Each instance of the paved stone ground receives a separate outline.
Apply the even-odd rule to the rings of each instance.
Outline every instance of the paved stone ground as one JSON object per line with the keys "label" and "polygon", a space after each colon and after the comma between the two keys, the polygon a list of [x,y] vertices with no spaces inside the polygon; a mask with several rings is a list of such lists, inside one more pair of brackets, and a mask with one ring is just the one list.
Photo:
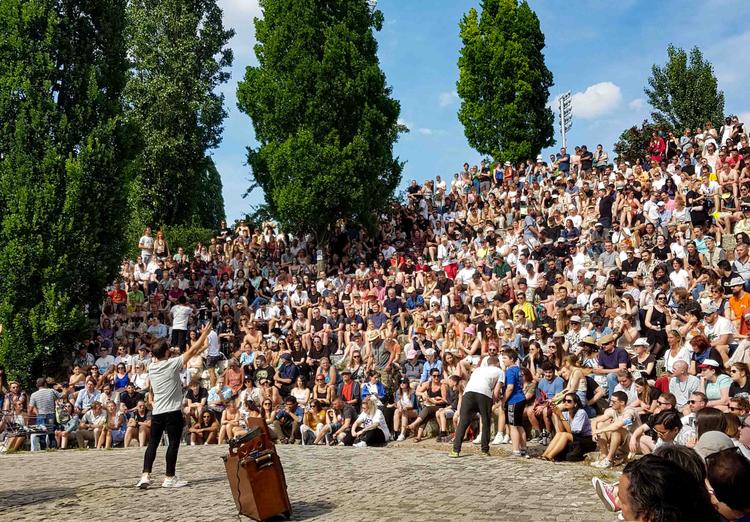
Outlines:
{"label": "paved stone ground", "polygon": [[[469,448],[460,459],[447,459],[447,446],[432,443],[416,445],[408,442],[377,449],[277,446],[287,479],[295,520],[392,521],[414,520],[429,521],[613,521],[614,517],[603,509],[591,486],[590,479],[599,472],[585,465],[546,462],[497,456],[482,457]],[[0,520],[27,521],[53,520],[58,521],[130,520],[147,521],[238,520],[237,514],[220,457],[227,450],[223,447],[181,447],[177,474],[190,481],[190,487],[174,490],[154,488],[144,491],[134,489],[142,464],[142,449],[76,450],[5,455],[0,458]],[[164,470],[164,449],[160,448],[153,476],[160,481]],[[493,447],[493,455],[505,452]]]}

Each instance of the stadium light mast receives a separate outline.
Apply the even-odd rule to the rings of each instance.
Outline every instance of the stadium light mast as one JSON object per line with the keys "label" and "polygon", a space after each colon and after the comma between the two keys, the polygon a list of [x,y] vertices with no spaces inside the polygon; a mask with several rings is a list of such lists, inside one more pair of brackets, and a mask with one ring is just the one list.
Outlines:
{"label": "stadium light mast", "polygon": [[568,91],[559,98],[559,103],[560,127],[562,139],[562,147],[567,148],[566,140],[567,136],[567,132],[571,129],[573,120],[572,115],[572,96],[570,91]]}

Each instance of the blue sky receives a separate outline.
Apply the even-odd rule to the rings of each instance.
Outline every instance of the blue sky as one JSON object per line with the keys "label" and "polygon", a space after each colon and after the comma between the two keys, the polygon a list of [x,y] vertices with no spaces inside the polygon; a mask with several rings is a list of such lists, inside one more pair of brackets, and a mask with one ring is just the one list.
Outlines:
{"label": "blue sky", "polygon": [[[591,0],[530,0],[546,37],[545,58],[556,83],[551,89],[550,104],[560,94],[569,90],[574,94],[574,124],[568,136],[568,145],[602,143],[608,152],[623,129],[641,122],[650,112],[643,90],[653,63],[665,63],[668,43],[687,49],[698,46],[712,63],[726,97],[725,112],[740,114],[743,121],[750,122],[750,102],[747,98],[750,68],[750,2],[730,0],[689,1]],[[405,164],[403,185],[414,179],[421,181],[438,175],[451,176],[464,162],[478,163],[480,156],[469,147],[456,116],[459,102],[455,94],[459,51],[458,20],[472,7],[479,7],[479,1],[459,0],[379,0],[378,7],[386,17],[383,29],[378,34],[380,62],[395,96],[401,103],[401,120],[412,130],[397,142],[395,152]],[[237,34],[230,43],[236,55],[230,81],[223,88],[228,112],[222,145],[212,153],[222,177],[227,217],[233,220],[264,199],[259,190],[243,200],[242,195],[250,184],[251,174],[245,163],[245,147],[254,142],[251,121],[236,108],[236,87],[247,65],[255,65],[253,17],[261,15],[257,0],[218,0],[225,13],[225,25],[234,28]],[[561,141],[556,123],[556,140]]]}

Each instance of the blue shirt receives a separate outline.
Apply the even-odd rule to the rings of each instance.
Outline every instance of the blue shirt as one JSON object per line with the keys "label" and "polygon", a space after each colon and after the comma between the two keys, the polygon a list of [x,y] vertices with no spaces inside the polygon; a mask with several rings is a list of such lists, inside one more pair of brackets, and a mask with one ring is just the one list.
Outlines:
{"label": "blue shirt", "polygon": [[437,359],[432,363],[428,362],[430,361],[425,361],[423,366],[422,373],[420,378],[420,382],[424,382],[428,380],[431,371],[435,368],[439,370],[442,378],[443,367],[441,359]]}
{"label": "blue shirt", "polygon": [[[282,406],[278,411],[275,418],[278,420],[281,420],[288,416],[288,415],[285,409],[285,406]],[[304,413],[304,411],[302,407],[298,405],[295,411],[295,416],[299,417],[303,417]]]}
{"label": "blue shirt", "polygon": [[90,394],[84,388],[79,394],[75,403],[75,407],[82,410],[87,410],[91,408],[92,403],[99,400],[101,393],[97,390]]}
{"label": "blue shirt", "polygon": [[536,394],[539,399],[541,396],[541,392],[545,393],[548,399],[550,399],[559,393],[564,389],[564,383],[561,377],[555,376],[551,382],[547,378],[543,378],[539,381]]}
{"label": "blue shirt", "polygon": [[513,391],[510,397],[507,401],[507,405],[513,405],[524,400],[525,396],[523,390],[523,377],[519,366],[515,365],[507,368],[505,373],[506,381],[506,386],[513,385]]}

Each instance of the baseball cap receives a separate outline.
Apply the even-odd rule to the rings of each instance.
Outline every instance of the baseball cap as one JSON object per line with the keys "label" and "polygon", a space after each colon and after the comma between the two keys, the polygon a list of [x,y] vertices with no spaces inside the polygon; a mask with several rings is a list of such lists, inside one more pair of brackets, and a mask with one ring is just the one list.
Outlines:
{"label": "baseball cap", "polygon": [[703,305],[702,305],[701,309],[704,314],[712,314],[717,312],[718,310],[717,306],[713,303],[708,303]]}
{"label": "baseball cap", "polygon": [[636,340],[633,344],[633,346],[650,346],[649,342],[648,341],[645,337],[643,337],[636,339]]}
{"label": "baseball cap", "polygon": [[417,353],[416,350],[412,349],[408,351],[406,355],[407,357],[407,359],[412,359],[417,357]]}
{"label": "baseball cap", "polygon": [[581,321],[581,317],[577,315],[573,315],[570,319],[571,323],[572,322],[580,323]]}
{"label": "baseball cap", "polygon": [[716,368],[720,367],[720,365],[716,360],[712,359],[705,359],[702,363],[698,365],[698,368]]}
{"label": "baseball cap", "polygon": [[730,449],[736,447],[730,437],[721,431],[710,431],[703,434],[695,445],[694,449],[704,460],[709,456],[724,450]]}

